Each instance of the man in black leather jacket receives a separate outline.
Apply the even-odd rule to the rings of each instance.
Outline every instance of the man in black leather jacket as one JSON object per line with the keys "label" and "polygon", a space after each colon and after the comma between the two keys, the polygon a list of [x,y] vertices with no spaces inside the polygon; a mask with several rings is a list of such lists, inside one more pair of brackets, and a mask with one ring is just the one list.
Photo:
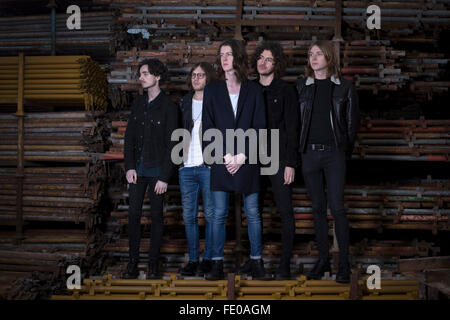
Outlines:
{"label": "man in black leather jacket", "polygon": [[316,239],[319,252],[319,259],[312,270],[306,274],[309,279],[320,279],[326,271],[331,271],[328,255],[328,238],[327,201],[325,197],[323,180],[325,176],[327,188],[328,205],[334,220],[335,231],[339,247],[339,268],[336,277],[336,281],[345,283],[349,282],[351,272],[348,259],[349,237],[349,228],[344,206],[344,190],[346,167],[346,158],[351,156],[360,120],[357,94],[353,84],[340,76],[336,55],[333,47],[329,42],[321,41],[315,41],[308,50],[308,63],[306,69],[306,78],[302,78],[297,81],[300,109],[300,134],[299,149],[301,153],[302,171],[308,194],[312,202]]}

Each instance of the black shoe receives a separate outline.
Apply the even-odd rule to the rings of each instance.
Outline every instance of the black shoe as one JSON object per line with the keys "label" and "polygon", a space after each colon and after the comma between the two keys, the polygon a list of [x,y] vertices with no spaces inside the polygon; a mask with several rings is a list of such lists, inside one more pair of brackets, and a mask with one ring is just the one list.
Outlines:
{"label": "black shoe", "polygon": [[308,280],[320,280],[323,276],[325,272],[330,272],[331,274],[331,269],[330,262],[328,258],[324,259],[323,258],[319,258],[312,270],[308,272],[305,272],[305,276],[306,275]]}
{"label": "black shoe", "polygon": [[127,268],[126,272],[122,275],[122,279],[135,279],[139,276],[138,267],[139,260],[135,259],[130,259],[129,263],[127,264]]}
{"label": "black shoe", "polygon": [[209,273],[205,274],[205,279],[208,280],[223,280],[225,276],[223,270],[223,260],[213,260],[212,263],[211,271]]}
{"label": "black shoe", "polygon": [[183,268],[180,269],[180,274],[184,276],[193,276],[197,273],[197,269],[199,265],[199,263],[197,262],[193,262],[189,261],[187,265]]}
{"label": "black shoe", "polygon": [[351,272],[350,266],[348,262],[345,262],[341,264],[340,262],[339,266],[338,271],[336,275],[336,282],[341,283],[348,283],[350,282],[350,278]]}
{"label": "black shoe", "polygon": [[237,274],[240,275],[246,275],[251,273],[252,271],[252,259],[249,259],[244,265],[239,268],[238,267]]}
{"label": "black shoe", "polygon": [[201,263],[200,263],[198,268],[198,272],[200,275],[204,275],[210,272],[212,267],[212,260],[207,259],[203,259]]}
{"label": "black shoe", "polygon": [[252,272],[251,270],[252,280],[269,280],[269,279],[265,272],[264,264],[263,259],[249,259],[251,260],[251,264]]}
{"label": "black shoe", "polygon": [[274,277],[275,280],[290,280],[291,278],[290,267],[290,263],[287,263],[282,260],[279,265]]}
{"label": "black shoe", "polygon": [[161,275],[160,271],[159,260],[151,259],[150,258],[148,265],[148,270],[147,279],[161,279]]}

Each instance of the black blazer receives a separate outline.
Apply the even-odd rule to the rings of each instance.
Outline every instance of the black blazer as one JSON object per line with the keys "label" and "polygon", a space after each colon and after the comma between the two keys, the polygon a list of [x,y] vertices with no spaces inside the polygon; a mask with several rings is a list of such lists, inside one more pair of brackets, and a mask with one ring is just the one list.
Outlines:
{"label": "black blazer", "polygon": [[[246,81],[241,84],[236,115],[236,120],[234,115],[231,102],[225,80],[217,80],[211,82],[205,87],[204,94],[202,120],[202,129],[203,135],[208,129],[213,128],[220,130],[223,137],[223,152],[222,157],[227,153],[226,144],[226,129],[242,129],[244,132],[249,129],[253,129],[257,130],[266,128],[265,109],[263,94],[260,86],[250,81]],[[249,142],[246,138],[245,151],[247,158],[245,163],[237,172],[234,176],[229,173],[224,164],[212,164],[211,171],[211,189],[214,191],[223,191],[249,194],[259,191],[259,184],[260,168],[258,164],[249,164]],[[203,151],[211,142],[207,141],[203,141]],[[237,154],[237,144],[235,138],[235,146],[233,155]]]}
{"label": "black blazer", "polygon": [[149,119],[150,123],[145,124],[146,112],[146,102],[148,98],[147,94],[139,97],[133,102],[125,133],[124,148],[124,156],[125,170],[135,169],[138,161],[144,149],[144,130],[148,130],[149,142],[147,150],[148,152],[144,154],[144,162],[150,166],[161,166],[159,180],[168,183],[175,167],[171,159],[171,154],[172,148],[176,145],[176,141],[171,141],[171,136],[173,131],[178,128],[178,108],[165,93],[161,91],[150,110]]}

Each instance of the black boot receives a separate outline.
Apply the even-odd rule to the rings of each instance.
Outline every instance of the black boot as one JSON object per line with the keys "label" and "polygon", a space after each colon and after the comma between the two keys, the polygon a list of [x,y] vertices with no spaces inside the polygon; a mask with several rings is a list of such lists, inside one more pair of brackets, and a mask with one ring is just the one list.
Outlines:
{"label": "black boot", "polygon": [[223,270],[223,260],[213,260],[212,263],[211,271],[209,273],[205,274],[205,279],[208,280],[223,280],[225,276]]}
{"label": "black boot", "polygon": [[160,271],[159,260],[157,259],[150,259],[148,265],[148,272],[147,279],[161,279],[161,275]]}
{"label": "black boot", "polygon": [[343,260],[345,261],[342,263],[340,262],[339,264],[338,271],[336,275],[336,282],[341,283],[349,283],[350,281],[351,269],[349,264],[347,260]]}
{"label": "black boot", "polygon": [[212,260],[207,259],[203,259],[198,268],[198,271],[199,275],[203,275],[202,276],[210,272],[212,267]]}
{"label": "black boot", "polygon": [[197,262],[193,262],[189,261],[187,265],[183,268],[180,269],[180,274],[184,276],[194,276],[197,272],[198,267],[199,263]]}
{"label": "black boot", "polygon": [[331,274],[331,269],[330,262],[328,258],[319,258],[314,267],[311,271],[307,272],[305,272],[305,276],[306,274],[308,280],[319,280],[323,277],[325,272],[330,272]]}
{"label": "black boot", "polygon": [[269,280],[269,279],[266,274],[265,271],[263,259],[250,259],[251,261],[251,266],[252,270],[251,272],[252,276],[252,280]]}
{"label": "black boot", "polygon": [[132,258],[127,265],[127,269],[125,273],[122,275],[122,279],[135,279],[137,278],[139,274],[138,269],[138,265],[139,261],[138,259],[134,259]]}
{"label": "black boot", "polygon": [[281,259],[280,262],[279,266],[274,276],[275,280],[289,280],[291,279],[290,266],[290,262],[283,259]]}
{"label": "black boot", "polygon": [[251,273],[252,271],[252,259],[249,259],[246,263],[239,268],[238,267],[237,274],[240,275],[247,275]]}

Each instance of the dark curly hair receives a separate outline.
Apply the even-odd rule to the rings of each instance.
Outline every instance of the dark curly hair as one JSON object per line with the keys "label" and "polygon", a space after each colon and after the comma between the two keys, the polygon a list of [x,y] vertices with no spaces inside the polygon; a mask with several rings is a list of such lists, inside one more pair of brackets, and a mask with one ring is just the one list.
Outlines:
{"label": "dark curly hair", "polygon": [[252,56],[251,63],[252,68],[257,72],[257,62],[260,56],[265,49],[271,52],[274,58],[274,69],[275,77],[279,78],[284,74],[287,64],[287,58],[280,44],[276,42],[264,42],[256,48],[255,52]]}
{"label": "dark curly hair", "polygon": [[193,89],[192,84],[192,74],[194,70],[198,67],[202,68],[205,73],[206,77],[206,84],[216,79],[216,72],[211,64],[207,62],[199,62],[194,65],[191,69],[187,78],[187,83],[190,90],[192,90]]}
{"label": "dark curly hair", "polygon": [[139,78],[140,74],[140,70],[142,66],[147,65],[148,67],[149,73],[155,76],[160,76],[159,84],[161,85],[164,81],[168,79],[168,70],[164,63],[157,59],[145,59],[139,64],[137,72]]}
{"label": "dark curly hair", "polygon": [[230,39],[232,40],[227,40],[221,43],[218,49],[217,63],[219,67],[219,79],[225,79],[225,74],[221,66],[220,51],[223,46],[230,46],[233,54],[233,68],[235,71],[236,76],[239,82],[243,82],[247,80],[248,70],[248,56],[246,52],[245,48],[242,42],[234,39]]}

